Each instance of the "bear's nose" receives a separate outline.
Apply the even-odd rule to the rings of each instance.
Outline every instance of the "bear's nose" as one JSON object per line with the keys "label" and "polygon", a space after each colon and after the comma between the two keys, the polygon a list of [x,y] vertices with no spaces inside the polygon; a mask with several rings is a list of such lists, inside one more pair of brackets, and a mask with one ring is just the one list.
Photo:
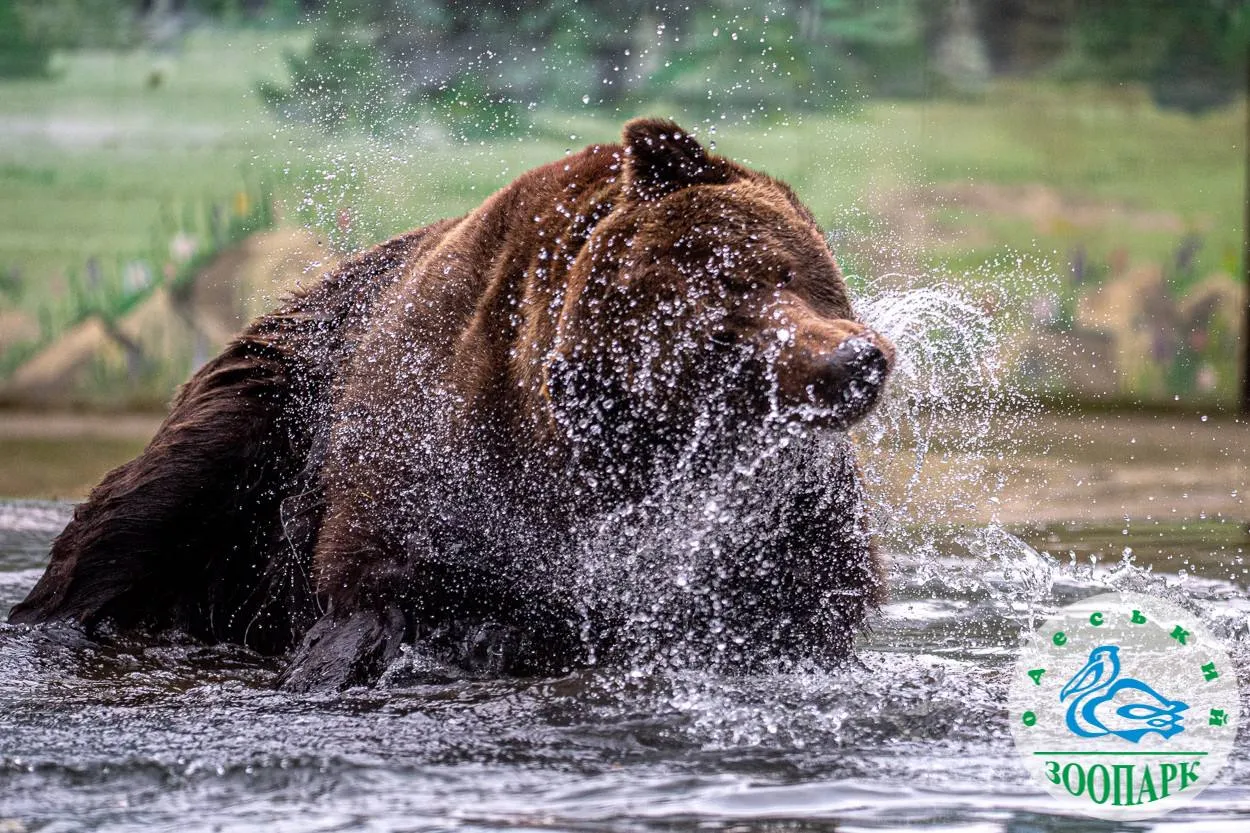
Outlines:
{"label": "bear's nose", "polygon": [[884,382],[889,371],[889,360],[883,350],[871,339],[865,336],[861,336],[845,340],[832,354],[831,361],[838,375],[849,381],[856,381],[878,387]]}
{"label": "bear's nose", "polygon": [[870,336],[864,335],[847,339],[826,357],[808,389],[812,403],[832,410],[835,424],[843,427],[848,426],[867,414],[876,403],[890,371],[891,357]]}

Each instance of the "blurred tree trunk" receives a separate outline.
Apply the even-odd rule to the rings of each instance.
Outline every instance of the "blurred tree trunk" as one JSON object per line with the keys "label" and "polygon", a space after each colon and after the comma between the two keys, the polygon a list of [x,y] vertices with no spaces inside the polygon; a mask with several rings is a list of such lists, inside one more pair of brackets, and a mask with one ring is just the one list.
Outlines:
{"label": "blurred tree trunk", "polygon": [[944,26],[936,47],[933,63],[933,70],[949,91],[959,94],[972,94],[982,90],[990,75],[990,64],[985,44],[978,25],[978,12],[970,0],[950,0],[945,11]]}
{"label": "blurred tree trunk", "polygon": [[978,0],[976,4],[981,32],[994,73],[1025,74],[1039,70],[1050,64],[1068,48],[1069,31],[1075,12],[1075,0]]}

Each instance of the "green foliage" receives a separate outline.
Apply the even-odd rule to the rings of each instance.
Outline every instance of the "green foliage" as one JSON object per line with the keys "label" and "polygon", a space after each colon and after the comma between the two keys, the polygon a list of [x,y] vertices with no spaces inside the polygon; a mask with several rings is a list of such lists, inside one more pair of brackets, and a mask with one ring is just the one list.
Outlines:
{"label": "green foliage", "polygon": [[137,4],[131,0],[0,0],[0,7],[6,2],[13,2],[22,26],[30,38],[47,48],[116,48],[133,47],[138,43],[140,35]]}
{"label": "green foliage", "polygon": [[330,2],[324,9],[319,32],[307,54],[289,56],[291,87],[262,86],[263,99],[284,116],[330,129],[353,126],[374,134],[419,119],[432,118],[463,139],[488,134],[512,134],[526,126],[525,111],[538,101],[557,106],[663,100],[706,115],[820,110],[846,105],[879,86],[915,91],[917,69],[921,56],[922,0],[895,0],[882,4],[859,0],[818,0],[809,3],[724,0],[696,7],[636,9],[606,2],[569,3],[552,0],[480,5],[426,0],[370,0],[360,3]]}
{"label": "green foliage", "polygon": [[1250,4],[1243,0],[1193,0],[1189,3],[1166,0],[1091,0],[1077,4],[1071,24],[1071,51],[1065,65],[1067,75],[1113,81],[1145,81],[1159,105],[1197,112],[1228,103],[1240,93],[1244,80],[1241,70],[1250,50]]}
{"label": "green foliage", "polygon": [[918,0],[817,0],[807,3],[739,3],[724,1],[704,5],[684,26],[681,47],[674,45],[645,88],[646,94],[674,98],[710,113],[841,109],[875,91],[915,91],[918,83],[907,76],[916,74],[923,62],[922,17]]}
{"label": "green foliage", "polygon": [[50,45],[33,36],[21,15],[18,0],[0,0],[0,78],[38,77],[46,74],[48,61],[51,53]]}
{"label": "green foliage", "polygon": [[817,48],[823,53],[831,55],[845,53],[854,70],[858,83],[878,94],[918,95],[925,91],[926,55],[925,29],[930,24],[925,15],[935,6],[922,0],[821,0],[822,14],[817,22],[816,34],[824,40]]}
{"label": "green foliage", "polygon": [[[332,6],[306,53],[287,52],[290,85],[262,81],[257,92],[269,108],[286,119],[312,125],[330,133],[353,129],[373,135],[391,134],[430,118],[463,139],[487,135],[514,135],[523,125],[523,108],[515,97],[487,83],[484,74],[472,71],[456,73],[436,84],[416,84],[402,70],[403,59],[389,55],[383,47],[387,38],[380,28],[371,29],[347,20],[341,6]],[[369,6],[355,13],[367,20]]]}
{"label": "green foliage", "polygon": [[286,60],[291,78],[289,87],[266,81],[258,85],[258,92],[264,102],[283,117],[312,125],[329,132],[352,128],[378,134],[404,114],[406,106],[397,89],[393,76],[375,47],[369,40],[357,34],[330,29],[318,33],[306,53],[287,52]]}
{"label": "green foliage", "polygon": [[237,18],[242,15],[248,4],[245,0],[184,0],[186,6],[204,14],[227,19]]}
{"label": "green foliage", "polygon": [[[467,4],[448,0],[331,0],[324,8],[321,32],[308,55],[291,57],[292,87],[262,91],[277,112],[326,127],[354,126],[373,133],[431,117],[466,139],[492,131],[514,132],[524,125],[524,110],[537,102],[558,107],[628,105],[659,100],[707,117],[848,109],[871,95],[934,96],[980,91],[993,67],[987,62],[990,41],[998,51],[1038,51],[1031,44],[1044,41],[1064,77],[1148,81],[1159,104],[1199,110],[1227,101],[1242,82],[1238,72],[1250,31],[1246,0],[1197,0],[1185,4],[1156,0],[1104,0],[1058,5],[1026,0],[1002,8],[983,0],[717,0],[700,4],[641,6],[597,0],[528,0],[516,3]],[[961,54],[975,66],[975,80],[953,78]],[[988,28],[987,21],[1012,23],[1010,38]]]}
{"label": "green foliage", "polygon": [[857,75],[843,53],[808,49],[800,39],[800,24],[793,15],[772,15],[750,8],[735,11],[733,4],[725,3],[700,10],[687,28],[681,51],[676,50],[649,79],[643,94],[671,99],[693,110],[711,115],[739,112],[765,113],[821,109],[849,102],[857,93]]}
{"label": "green foliage", "polygon": [[1200,57],[1214,66],[1229,67],[1240,65],[1250,44],[1250,6],[1243,0],[1194,0],[1190,2],[1173,2],[1169,0],[1090,0],[1076,5],[1073,29],[1077,45],[1088,55],[1100,62],[1102,75],[1108,79],[1127,80],[1149,78],[1160,65],[1187,52],[1196,58]]}
{"label": "green foliage", "polygon": [[22,277],[21,270],[16,267],[10,267],[5,269],[0,269],[0,297],[12,304],[16,304],[20,302],[25,294],[26,287]]}
{"label": "green foliage", "polygon": [[428,97],[428,109],[439,122],[450,129],[452,133],[462,139],[469,139],[488,136],[509,136],[518,134],[528,122],[525,118],[522,109],[517,102],[506,95],[492,92],[481,85],[475,78],[463,77],[443,90],[439,90]]}

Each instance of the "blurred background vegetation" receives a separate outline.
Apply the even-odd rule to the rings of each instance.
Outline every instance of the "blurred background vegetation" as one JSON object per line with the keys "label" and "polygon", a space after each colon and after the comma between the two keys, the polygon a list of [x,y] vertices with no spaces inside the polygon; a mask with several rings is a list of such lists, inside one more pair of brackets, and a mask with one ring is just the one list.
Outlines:
{"label": "blurred background vegetation", "polygon": [[1231,408],[1238,395],[1238,340],[1243,302],[1248,0],[716,0],[699,4],[606,0],[469,3],[424,0],[0,0],[0,403],[44,406],[155,407],[248,316],[350,252],[407,228],[465,211],[526,169],[594,141],[612,141],[625,118],[646,113],[673,116],[724,152],[791,182],[814,210],[860,290],[952,282],[1012,323],[1014,372],[1040,394],[1087,402]]}

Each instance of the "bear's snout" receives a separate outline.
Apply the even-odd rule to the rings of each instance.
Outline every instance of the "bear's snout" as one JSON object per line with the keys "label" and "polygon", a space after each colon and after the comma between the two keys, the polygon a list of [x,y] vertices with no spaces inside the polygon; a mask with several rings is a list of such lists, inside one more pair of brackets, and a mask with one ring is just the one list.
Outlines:
{"label": "bear's snout", "polygon": [[878,387],[883,384],[890,369],[890,364],[884,352],[868,335],[849,339],[839,346],[831,358],[830,362],[835,372],[849,379]]}
{"label": "bear's snout", "polygon": [[780,363],[780,386],[783,397],[806,412],[806,416],[839,428],[849,426],[867,414],[877,402],[891,371],[894,353],[893,346],[881,336],[861,326],[845,322],[853,327],[853,332],[830,350],[827,340],[816,349],[799,349]]}
{"label": "bear's snout", "polygon": [[821,389],[816,391],[818,403],[834,407],[838,423],[845,425],[862,417],[876,402],[889,374],[890,361],[885,352],[869,335],[847,339],[834,351],[827,363],[827,367],[813,387]]}

